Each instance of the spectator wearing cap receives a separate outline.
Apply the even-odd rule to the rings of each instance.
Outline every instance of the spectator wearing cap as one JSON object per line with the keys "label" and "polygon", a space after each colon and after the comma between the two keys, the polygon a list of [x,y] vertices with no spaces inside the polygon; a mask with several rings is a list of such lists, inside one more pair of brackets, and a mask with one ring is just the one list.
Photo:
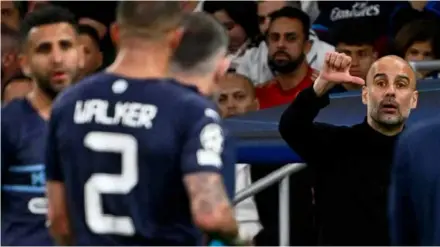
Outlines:
{"label": "spectator wearing cap", "polygon": [[[436,60],[440,59],[440,23],[435,20],[425,20],[421,19],[410,22],[403,26],[397,34],[394,41],[396,54],[408,61],[419,61]],[[419,79],[426,78],[439,78],[440,74],[438,70],[434,71],[425,70],[427,71],[417,71],[417,75]]]}
{"label": "spectator wearing cap", "polygon": [[85,64],[81,72],[81,77],[87,76],[97,71],[101,67],[103,60],[103,56],[100,49],[100,41],[98,32],[92,27],[88,25],[79,25],[79,42],[83,45],[84,51]]}

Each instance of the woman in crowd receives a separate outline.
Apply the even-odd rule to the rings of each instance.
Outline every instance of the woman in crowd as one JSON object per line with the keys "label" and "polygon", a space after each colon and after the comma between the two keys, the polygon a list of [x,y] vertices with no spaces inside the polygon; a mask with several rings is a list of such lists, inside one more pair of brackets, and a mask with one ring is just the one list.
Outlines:
{"label": "woman in crowd", "polygon": [[249,47],[258,42],[259,36],[259,30],[256,1],[232,1],[228,2],[218,1],[205,1],[203,5],[203,11],[211,14],[227,28],[230,39],[229,51],[230,55],[233,59],[230,68],[235,69],[239,62],[241,57]]}

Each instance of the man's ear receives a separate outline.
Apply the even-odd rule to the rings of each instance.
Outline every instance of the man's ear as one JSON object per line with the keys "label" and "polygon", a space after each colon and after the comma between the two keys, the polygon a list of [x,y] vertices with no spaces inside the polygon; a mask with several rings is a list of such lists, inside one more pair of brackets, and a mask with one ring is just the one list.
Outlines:
{"label": "man's ear", "polygon": [[29,60],[28,56],[24,54],[20,54],[19,57],[19,61],[21,69],[24,75],[28,77],[32,78],[32,76],[30,66]]}
{"label": "man's ear", "polygon": [[169,36],[169,40],[172,51],[173,50],[177,49],[177,48],[180,44],[181,41],[184,34],[184,28],[182,27],[180,27],[170,32]]}
{"label": "man's ear", "polygon": [[256,111],[260,109],[260,105],[258,100],[256,97],[252,103],[252,107],[250,108],[254,111]]}
{"label": "man's ear", "polygon": [[78,48],[78,66],[80,70],[83,70],[85,66],[85,49],[84,45],[80,44],[79,43],[77,50]]}
{"label": "man's ear", "polygon": [[411,99],[411,109],[415,109],[416,108],[418,103],[419,93],[418,91],[414,91]]}
{"label": "man's ear", "polygon": [[313,41],[311,40],[306,40],[304,44],[303,51],[306,56],[310,51],[313,45]]}
{"label": "man's ear", "polygon": [[120,30],[119,25],[115,22],[111,24],[110,29],[110,36],[113,43],[117,51],[119,49],[120,43]]}
{"label": "man's ear", "polygon": [[364,105],[367,105],[368,103],[368,90],[367,86],[363,86],[362,89],[362,101]]}

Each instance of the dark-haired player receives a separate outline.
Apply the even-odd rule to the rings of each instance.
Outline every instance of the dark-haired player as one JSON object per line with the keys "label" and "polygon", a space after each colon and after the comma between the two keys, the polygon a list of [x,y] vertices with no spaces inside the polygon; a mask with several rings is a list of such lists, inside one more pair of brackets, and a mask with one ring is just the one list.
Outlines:
{"label": "dark-haired player", "polygon": [[[71,88],[57,100],[50,120],[47,155],[47,185],[49,205],[49,224],[58,244],[95,245],[202,245],[202,235],[199,229],[231,244],[238,242],[236,221],[222,181],[221,170],[223,166],[233,165],[220,121],[214,105],[202,95],[210,93],[215,75],[226,69],[228,64],[225,60],[227,37],[221,25],[206,17],[196,20],[201,29],[190,30],[195,25],[186,26],[187,32],[182,36],[181,26],[182,16],[180,3],[172,1],[148,2],[123,1],[118,5],[116,24],[111,28],[111,33],[118,47],[118,54],[114,63],[103,72],[86,78]],[[192,56],[200,56],[205,62],[200,67],[208,79],[202,83],[195,83],[191,80],[180,83],[167,78],[169,59],[181,40],[194,42],[194,34],[200,34],[199,39],[204,41],[201,46],[209,46],[208,54],[196,49],[190,57],[178,48],[174,56],[189,58],[186,65],[193,65]]]}
{"label": "dark-haired player", "polygon": [[46,7],[31,13],[24,19],[20,31],[22,43],[22,68],[26,74],[30,76],[35,83],[35,87],[26,98],[14,100],[2,109],[1,118],[2,198],[1,241],[2,245],[53,245],[45,225],[47,209],[47,201],[45,197],[45,175],[44,152],[48,119],[51,111],[52,102],[59,92],[71,84],[76,77],[81,57],[77,34],[75,19],[71,13],[65,9],[54,7]]}

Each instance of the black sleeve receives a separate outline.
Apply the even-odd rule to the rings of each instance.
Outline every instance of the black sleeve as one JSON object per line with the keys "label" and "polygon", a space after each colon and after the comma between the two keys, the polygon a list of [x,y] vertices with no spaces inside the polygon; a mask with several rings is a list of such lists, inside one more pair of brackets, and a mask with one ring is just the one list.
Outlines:
{"label": "black sleeve", "polygon": [[282,137],[287,143],[297,154],[303,158],[306,163],[322,164],[330,158],[338,148],[338,136],[345,127],[339,127],[322,123],[314,123],[314,119],[322,108],[326,107],[329,103],[329,98],[328,94],[318,97],[312,86],[302,91],[288,108],[284,112],[281,117],[279,125],[279,131]]}

